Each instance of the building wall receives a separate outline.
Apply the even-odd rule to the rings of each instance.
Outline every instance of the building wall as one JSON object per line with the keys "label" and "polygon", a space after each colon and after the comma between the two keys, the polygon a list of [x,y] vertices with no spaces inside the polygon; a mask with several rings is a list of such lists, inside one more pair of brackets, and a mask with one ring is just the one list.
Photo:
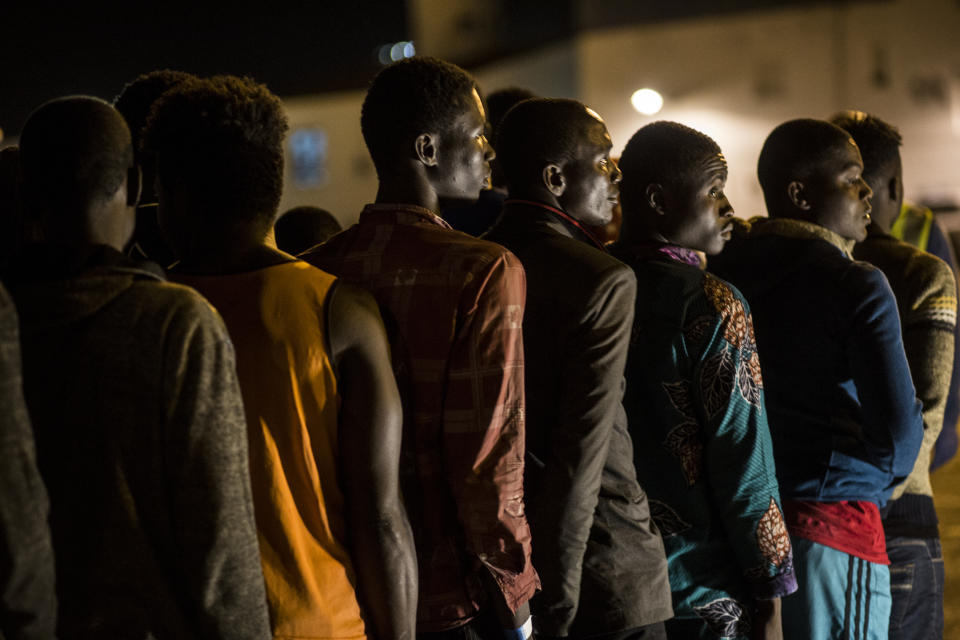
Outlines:
{"label": "building wall", "polygon": [[[730,176],[727,192],[739,216],[763,214],[762,195],[756,182],[756,161],[765,136],[780,122],[797,117],[828,117],[844,107],[870,110],[900,127],[905,139],[903,155],[907,198],[917,199],[934,197],[960,199],[960,116],[960,46],[960,4],[946,0],[905,0],[897,2],[794,8],[671,23],[591,31],[578,37],[578,82],[582,99],[606,118],[617,151],[637,128],[657,119],[678,120],[715,137],[730,162]],[[633,90],[643,87],[655,88],[665,96],[664,110],[652,117],[637,114],[628,103]]]}
{"label": "building wall", "polygon": [[[765,213],[756,173],[756,161],[765,136],[780,122],[797,117],[828,117],[844,107],[870,110],[900,127],[904,137],[903,157],[906,194],[912,200],[960,201],[960,4],[954,0],[900,0],[797,7],[588,31],[567,42],[472,69],[485,92],[508,86],[524,86],[542,95],[580,98],[606,119],[618,153],[637,127],[657,119],[674,119],[699,129],[715,138],[729,160],[730,172],[727,192],[739,216],[751,216]],[[359,116],[363,91],[286,100],[292,129],[318,127],[327,132],[328,147],[325,183],[308,186],[294,185],[290,153],[282,210],[303,203],[329,208],[345,225],[354,222],[362,206],[376,195],[376,177],[360,135]],[[657,89],[666,97],[664,109],[654,117],[640,116],[628,103],[632,91],[645,86]]]}
{"label": "building wall", "polygon": [[[281,213],[295,206],[312,205],[327,209],[345,226],[355,222],[364,203],[373,201],[377,188],[375,171],[363,142],[360,126],[360,113],[364,92],[357,91],[345,93],[285,99],[284,103],[290,125],[290,132],[286,141],[285,184],[280,206]],[[317,181],[311,184],[296,179],[296,158],[292,148],[298,132],[321,132],[326,141],[324,158]]]}

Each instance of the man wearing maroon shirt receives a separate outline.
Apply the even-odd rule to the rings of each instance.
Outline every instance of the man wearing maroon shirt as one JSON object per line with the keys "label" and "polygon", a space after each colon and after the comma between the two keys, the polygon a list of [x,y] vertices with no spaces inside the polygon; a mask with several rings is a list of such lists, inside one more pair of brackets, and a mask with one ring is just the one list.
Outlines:
{"label": "man wearing maroon shirt", "polygon": [[484,638],[528,637],[532,630],[527,602],[540,585],[530,559],[530,531],[524,511],[523,476],[525,450],[522,321],[526,280],[518,260],[503,247],[453,231],[439,215],[438,199],[476,198],[490,174],[493,152],[484,135],[486,120],[474,80],[460,68],[433,58],[411,58],[386,68],[374,79],[363,104],[361,127],[380,181],[375,203],[365,207],[357,224],[299,257],[372,293],[378,302],[391,343],[393,366],[404,407],[401,479],[419,564],[418,635],[434,638],[478,635]]}

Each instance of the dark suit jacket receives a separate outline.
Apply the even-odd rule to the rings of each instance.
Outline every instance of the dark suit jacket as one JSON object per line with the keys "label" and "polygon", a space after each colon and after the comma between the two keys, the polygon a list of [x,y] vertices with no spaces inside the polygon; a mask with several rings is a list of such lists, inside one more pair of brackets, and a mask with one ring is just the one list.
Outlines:
{"label": "dark suit jacket", "polygon": [[508,202],[500,219],[485,237],[508,248],[521,260],[527,275],[527,300],[523,330],[525,347],[527,414],[527,461],[525,483],[528,517],[533,532],[533,558],[542,582],[542,593],[532,601],[538,633],[550,636],[585,635],[621,631],[661,621],[672,616],[666,561],[662,541],[650,518],[646,495],[638,484],[633,463],[633,450],[622,403],[624,371],[634,309],[636,284],[632,269],[592,245],[581,231],[545,208]]}

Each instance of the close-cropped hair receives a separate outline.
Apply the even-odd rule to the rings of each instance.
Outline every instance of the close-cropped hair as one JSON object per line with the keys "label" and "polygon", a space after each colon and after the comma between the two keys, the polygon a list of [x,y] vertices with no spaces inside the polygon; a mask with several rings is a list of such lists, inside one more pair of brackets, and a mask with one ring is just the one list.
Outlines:
{"label": "close-cropped hair", "polygon": [[875,176],[883,173],[899,159],[899,148],[902,143],[902,138],[897,128],[875,116],[862,111],[850,110],[835,114],[830,121],[849,133],[859,148],[864,164],[864,177],[867,182],[872,184]]}
{"label": "close-cropped hair", "polygon": [[118,95],[114,98],[113,105],[126,121],[130,130],[133,141],[135,153],[137,152],[140,138],[152,105],[164,93],[187,79],[197,77],[190,73],[168,69],[162,69],[143,74],[126,84]]}
{"label": "close-cropped hair", "polygon": [[59,210],[69,211],[111,198],[123,184],[133,163],[133,151],[129,131],[123,119],[109,103],[91,96],[70,96],[49,101],[37,108],[28,118],[21,133],[19,158],[22,199],[26,209],[42,209],[55,217]]}
{"label": "close-cropped hair", "polygon": [[594,126],[602,126],[602,122],[592,115],[584,104],[576,100],[555,98],[536,98],[522,101],[509,110],[499,127],[493,144],[507,183],[512,188],[539,180],[543,168],[546,164],[555,163],[561,166],[576,158],[580,146]]}
{"label": "close-cropped hair", "polygon": [[631,137],[624,149],[619,161],[619,166],[623,176],[620,188],[621,203],[626,210],[645,202],[646,187],[651,184],[659,184],[665,188],[676,189],[690,185],[698,176],[704,161],[721,153],[719,145],[710,137],[694,129],[679,123],[668,121],[657,121],[641,128]]}
{"label": "close-cropped hair", "polygon": [[165,93],[152,107],[144,132],[143,149],[156,155],[159,182],[165,188],[175,184],[186,191],[197,209],[210,219],[272,221],[280,201],[283,183],[283,140],[289,127],[280,100],[264,86],[250,79],[231,76],[217,76],[207,79],[189,78]]}
{"label": "close-cropped hair", "polygon": [[775,217],[787,201],[787,187],[793,181],[805,182],[846,147],[852,140],[850,134],[830,122],[814,119],[795,119],[779,125],[769,134],[761,150],[758,162],[758,176],[769,214]]}
{"label": "close-cropped hair", "polygon": [[539,97],[530,90],[518,87],[508,87],[491,92],[486,98],[487,112],[487,117],[490,124],[492,136],[495,136],[496,131],[506,114],[510,109],[521,101]]}
{"label": "close-cropped hair", "polygon": [[342,230],[340,223],[329,211],[315,206],[303,205],[291,209],[283,213],[276,221],[274,226],[276,245],[282,250],[295,255],[325,241]]}
{"label": "close-cropped hair", "polygon": [[413,151],[415,138],[424,133],[444,133],[450,130],[457,118],[462,115],[472,102],[471,92],[478,88],[472,76],[456,65],[432,57],[413,57],[394,63],[380,71],[372,81],[364,100],[361,113],[361,131],[378,174],[388,169],[398,158]]}

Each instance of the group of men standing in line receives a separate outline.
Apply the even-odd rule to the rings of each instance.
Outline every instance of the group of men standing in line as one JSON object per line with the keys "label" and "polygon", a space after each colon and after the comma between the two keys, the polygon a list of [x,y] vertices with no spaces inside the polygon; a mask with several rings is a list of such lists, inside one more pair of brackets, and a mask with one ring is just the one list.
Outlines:
{"label": "group of men standing in line", "polygon": [[[116,107],[93,98],[71,96],[42,105],[25,124],[19,148],[20,206],[29,238],[5,270],[2,313],[3,537],[2,632],[9,638],[331,638],[512,639],[804,638],[928,638],[942,628],[942,592],[910,602],[900,567],[916,594],[924,571],[942,588],[928,458],[943,419],[953,355],[957,287],[946,264],[886,234],[902,199],[897,132],[862,113],[783,123],[765,141],[758,170],[770,218],[738,222],[724,193],[727,163],[713,139],[678,123],[658,122],[639,129],[614,163],[610,136],[600,115],[575,100],[527,98],[507,111],[488,142],[485,106],[473,77],[455,65],[427,57],[389,65],[372,81],[360,123],[380,184],[354,225],[296,258],[277,249],[272,232],[282,187],[285,120],[279,99],[251,79],[154,73],[131,85]],[[507,195],[496,223],[479,239],[452,229],[440,212],[476,199],[491,178],[492,148]],[[178,260],[166,270],[125,255],[140,205],[159,202],[157,220]],[[620,240],[608,247],[590,230],[609,222],[619,202],[624,215]],[[140,115],[129,114],[140,90]]]}

